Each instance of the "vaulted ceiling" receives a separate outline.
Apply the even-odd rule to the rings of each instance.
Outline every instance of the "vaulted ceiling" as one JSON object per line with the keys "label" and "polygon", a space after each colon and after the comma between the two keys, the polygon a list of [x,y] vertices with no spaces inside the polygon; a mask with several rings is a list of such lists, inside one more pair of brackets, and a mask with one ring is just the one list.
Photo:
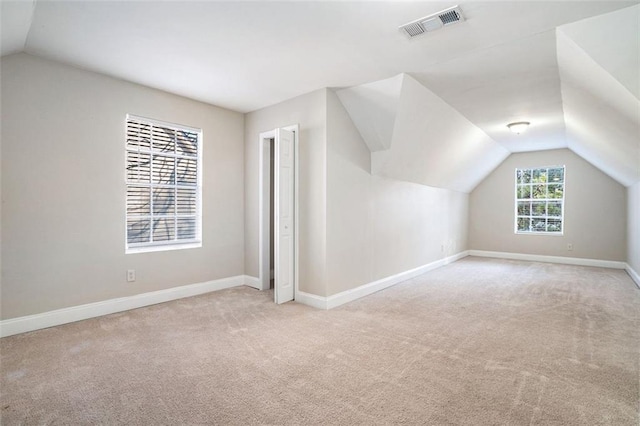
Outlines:
{"label": "vaulted ceiling", "polygon": [[[418,183],[469,192],[511,152],[569,148],[623,185],[628,186],[640,180],[640,6],[636,5],[568,24],[526,37],[462,54],[453,59],[426,67],[423,71],[339,90],[338,94],[371,151],[374,173]],[[532,125],[526,133],[517,135],[508,130],[507,123],[527,120]],[[400,81],[413,86],[411,91],[399,86]]]}
{"label": "vaulted ceiling", "polygon": [[[335,87],[372,152],[374,173],[468,192],[511,152],[568,147],[626,186],[640,180],[639,90],[640,78],[638,37],[640,17],[639,1],[506,1],[496,2],[464,1],[459,4],[466,18],[465,22],[408,40],[397,26],[454,5],[449,2],[332,2],[233,2],[1,1],[1,55],[22,51],[243,112],[255,110],[323,87]],[[505,124],[522,120],[531,121],[530,131],[523,135],[510,134]]]}

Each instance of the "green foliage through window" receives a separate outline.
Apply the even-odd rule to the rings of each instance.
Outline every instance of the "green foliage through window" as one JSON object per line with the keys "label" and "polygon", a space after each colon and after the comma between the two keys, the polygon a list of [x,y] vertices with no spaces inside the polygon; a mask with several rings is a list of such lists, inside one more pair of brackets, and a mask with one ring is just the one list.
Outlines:
{"label": "green foliage through window", "polygon": [[562,233],[563,229],[565,166],[556,166],[531,169],[516,169],[516,233]]}

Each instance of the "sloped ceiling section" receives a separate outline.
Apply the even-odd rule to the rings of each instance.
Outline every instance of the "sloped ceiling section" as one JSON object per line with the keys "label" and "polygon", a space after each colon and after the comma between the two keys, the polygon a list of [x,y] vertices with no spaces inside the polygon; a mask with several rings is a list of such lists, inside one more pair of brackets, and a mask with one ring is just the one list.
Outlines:
{"label": "sloped ceiling section", "polygon": [[[571,1],[461,1],[465,22],[409,41],[398,29],[399,25],[447,8],[455,3],[428,0],[402,1],[78,1],[38,0],[33,15],[33,24],[22,33],[22,41],[14,45],[29,54],[43,57],[242,112],[253,111],[325,87],[346,87],[383,79],[404,72],[422,72],[432,65],[448,61],[470,52],[477,51],[552,30],[561,25],[633,5],[639,1],[593,0]],[[16,17],[3,14],[0,23],[2,27],[13,25]],[[13,0],[0,0],[1,5],[12,4]]]}
{"label": "sloped ceiling section", "polygon": [[350,114],[353,121],[371,152],[385,150],[390,148],[403,80],[403,73],[394,77],[342,90],[337,92],[340,100]]}
{"label": "sloped ceiling section", "polygon": [[[556,54],[555,30],[551,30],[528,37],[512,41],[462,55],[452,60],[432,65],[425,70],[411,75],[484,131],[494,140],[513,152],[566,148],[565,132],[560,83]],[[507,124],[520,121],[532,122],[525,134],[516,135],[507,128]]]}
{"label": "sloped ceiling section", "polygon": [[[420,72],[338,91],[339,96],[372,152],[372,172],[387,177],[466,192],[470,191],[511,152],[532,151],[567,147],[623,185],[630,186],[640,180],[640,4],[558,27],[560,28],[465,54],[451,60],[435,64]],[[531,121],[531,129],[525,135],[513,135],[505,126],[512,121]]]}
{"label": "sloped ceiling section", "polygon": [[22,1],[0,1],[0,16],[2,16],[2,25],[0,25],[0,56],[3,56],[22,51],[24,49],[31,24],[35,7],[35,0],[24,0]]}
{"label": "sloped ceiling section", "polygon": [[560,31],[572,40],[599,65],[610,74],[632,93],[635,97],[640,99],[640,77],[639,73],[640,67],[640,4],[560,26]]}
{"label": "sloped ceiling section", "polygon": [[[339,97],[372,152],[372,173],[400,180],[464,192],[469,192],[509,155],[509,151],[493,140],[454,109],[408,74],[401,74],[382,82],[337,91]],[[380,87],[395,88],[398,80],[401,84],[395,110],[375,104],[384,101],[384,97],[375,95]],[[387,123],[382,127],[389,128],[389,123],[393,122],[391,135],[387,132],[383,134],[377,130],[380,122]],[[375,111],[379,114],[376,119],[366,116],[365,111]]]}
{"label": "sloped ceiling section", "polygon": [[[638,36],[640,17],[640,5],[590,19],[558,29],[557,34],[557,46],[567,143],[570,149],[625,186],[629,186],[640,180],[640,103],[637,84],[639,77],[638,58],[640,51]],[[594,42],[592,33],[608,35]],[[582,31],[587,27],[591,31]]]}

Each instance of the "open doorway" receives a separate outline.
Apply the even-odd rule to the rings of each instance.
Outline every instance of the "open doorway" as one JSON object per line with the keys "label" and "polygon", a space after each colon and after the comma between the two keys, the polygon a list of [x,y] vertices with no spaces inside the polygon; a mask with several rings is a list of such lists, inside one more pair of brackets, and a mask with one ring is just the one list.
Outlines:
{"label": "open doorway", "polygon": [[273,289],[275,303],[283,303],[295,299],[298,273],[297,262],[298,211],[297,204],[297,149],[298,125],[260,133],[260,167],[259,204],[260,208],[259,221],[259,289],[264,290]]}

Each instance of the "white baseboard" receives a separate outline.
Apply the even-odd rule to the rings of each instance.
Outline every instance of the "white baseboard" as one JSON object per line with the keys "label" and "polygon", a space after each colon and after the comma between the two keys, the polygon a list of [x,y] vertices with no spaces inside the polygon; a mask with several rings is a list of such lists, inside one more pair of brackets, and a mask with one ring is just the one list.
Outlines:
{"label": "white baseboard", "polygon": [[328,308],[327,302],[327,298],[322,296],[318,296],[313,294],[300,291],[297,291],[295,295],[295,301],[318,309],[327,310]]}
{"label": "white baseboard", "polygon": [[406,271],[339,293],[326,297],[319,296],[303,292],[298,291],[295,298],[296,302],[302,303],[316,308],[328,310],[366,296],[397,284],[458,260],[469,255],[467,250],[455,255],[435,261],[425,265]]}
{"label": "white baseboard", "polygon": [[4,337],[96,317],[188,297],[233,287],[245,285],[251,277],[240,275],[227,278],[177,287],[125,297],[113,299],[55,310],[37,314],[4,320],[0,321],[0,337]]}
{"label": "white baseboard", "polygon": [[640,274],[639,274],[628,264],[627,263],[625,269],[628,274],[635,283],[638,288],[640,289]]}
{"label": "white baseboard", "polygon": [[575,265],[600,267],[618,269],[626,269],[626,262],[592,259],[554,256],[527,254],[518,253],[500,252],[477,250],[469,250],[469,255],[471,256],[497,258],[505,259],[531,261],[539,262],[552,263]]}
{"label": "white baseboard", "polygon": [[245,285],[256,289],[261,290],[261,284],[259,278],[251,276],[245,275]]}

